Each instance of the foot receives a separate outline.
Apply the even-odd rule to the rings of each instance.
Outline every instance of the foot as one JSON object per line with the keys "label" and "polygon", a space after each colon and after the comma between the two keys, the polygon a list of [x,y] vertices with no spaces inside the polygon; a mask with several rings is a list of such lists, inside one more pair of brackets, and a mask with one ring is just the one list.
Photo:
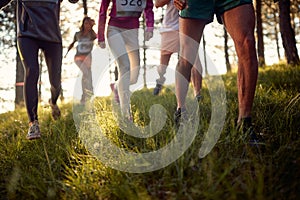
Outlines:
{"label": "foot", "polygon": [[156,86],[153,91],[153,95],[158,95],[160,92],[162,88],[162,85],[160,84],[156,84]]}
{"label": "foot", "polygon": [[52,99],[49,99],[49,103],[52,110],[52,116],[54,120],[56,120],[60,118],[61,114],[59,107],[58,108],[57,104],[53,104],[51,100]]}
{"label": "foot", "polygon": [[175,111],[174,115],[174,119],[175,127],[178,128],[179,128],[181,122],[187,118],[186,114],[186,110],[181,108],[179,108]]}
{"label": "foot", "polygon": [[237,127],[239,131],[243,133],[247,139],[248,140],[248,144],[252,146],[257,146],[261,144],[263,144],[262,138],[258,135],[255,132],[254,126],[253,126],[251,117],[245,117],[247,118],[242,118],[240,122],[238,123]]}
{"label": "foot", "polygon": [[26,137],[28,140],[39,139],[41,136],[41,134],[38,121],[36,120],[32,122],[30,122],[29,127],[29,129]]}
{"label": "foot", "polygon": [[195,100],[199,103],[200,103],[203,97],[199,94],[195,96]]}

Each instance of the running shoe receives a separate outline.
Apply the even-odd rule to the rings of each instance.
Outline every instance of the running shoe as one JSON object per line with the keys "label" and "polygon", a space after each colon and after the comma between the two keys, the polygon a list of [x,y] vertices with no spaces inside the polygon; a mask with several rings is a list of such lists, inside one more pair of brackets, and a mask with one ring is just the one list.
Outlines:
{"label": "running shoe", "polygon": [[244,117],[238,125],[238,130],[243,133],[246,138],[247,138],[248,142],[249,145],[259,147],[257,146],[263,144],[262,138],[258,135],[256,133],[254,127],[252,123],[252,121],[251,117],[246,117],[245,119]]}
{"label": "running shoe", "polygon": [[178,129],[180,125],[181,122],[187,118],[186,114],[186,110],[181,108],[179,108],[175,111],[174,116],[174,121],[176,129]]}
{"label": "running shoe", "polygon": [[195,96],[195,100],[199,103],[201,102],[202,98],[203,97],[199,94]]}
{"label": "running shoe", "polygon": [[156,84],[156,86],[153,91],[153,95],[158,95],[160,92],[162,88],[162,85],[160,84]]}
{"label": "running shoe", "polygon": [[28,140],[39,139],[41,136],[39,125],[38,121],[36,119],[35,121],[30,123],[28,132],[26,137]]}
{"label": "running shoe", "polygon": [[58,104],[53,104],[50,98],[49,100],[49,104],[52,110],[52,116],[54,120],[56,120],[60,118],[61,114],[61,112],[58,106],[56,105]]}

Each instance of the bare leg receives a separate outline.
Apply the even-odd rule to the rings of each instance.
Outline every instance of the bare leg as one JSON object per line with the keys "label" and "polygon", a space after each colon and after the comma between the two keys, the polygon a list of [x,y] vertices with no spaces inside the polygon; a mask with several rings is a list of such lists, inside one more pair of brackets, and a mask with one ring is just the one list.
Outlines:
{"label": "bare leg", "polygon": [[247,117],[251,117],[251,113],[255,92],[258,73],[258,63],[256,54],[254,33],[255,19],[253,6],[251,4],[247,4],[235,8],[228,11],[224,13],[223,18],[225,27],[233,39],[234,41],[237,54],[239,62],[238,69],[238,91],[239,111],[238,122],[243,118]]}
{"label": "bare leg", "polygon": [[178,63],[176,67],[175,82],[175,86],[177,102],[177,108],[185,108],[185,100],[187,93],[189,85],[191,74],[191,70],[196,58],[198,50],[201,37],[205,26],[205,22],[204,20],[185,18],[179,18],[180,46],[180,55]]}
{"label": "bare leg", "polygon": [[158,83],[156,84],[163,85],[165,81],[165,77],[164,76],[166,72],[167,67],[169,63],[170,58],[172,54],[172,52],[167,52],[162,50],[161,52],[160,61],[160,66],[158,66],[157,71],[159,75],[159,78],[155,81]]}
{"label": "bare leg", "polygon": [[202,66],[198,55],[197,57],[193,67],[192,68],[191,75],[191,79],[194,89],[194,96],[196,97],[200,95],[201,94],[202,84]]}

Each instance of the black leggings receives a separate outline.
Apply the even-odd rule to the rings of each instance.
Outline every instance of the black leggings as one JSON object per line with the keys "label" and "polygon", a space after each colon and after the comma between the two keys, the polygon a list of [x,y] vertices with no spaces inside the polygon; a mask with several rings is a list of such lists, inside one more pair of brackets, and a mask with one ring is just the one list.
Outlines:
{"label": "black leggings", "polygon": [[30,122],[33,122],[34,120],[38,120],[37,110],[38,104],[38,92],[37,85],[39,77],[39,71],[38,52],[40,48],[43,52],[45,57],[46,64],[48,69],[49,79],[51,87],[51,101],[55,105],[60,94],[61,88],[61,76],[62,54],[62,44],[60,43],[49,42],[28,38],[18,38],[18,48],[19,52],[24,68],[25,72],[24,81],[24,95],[25,103],[28,115]]}

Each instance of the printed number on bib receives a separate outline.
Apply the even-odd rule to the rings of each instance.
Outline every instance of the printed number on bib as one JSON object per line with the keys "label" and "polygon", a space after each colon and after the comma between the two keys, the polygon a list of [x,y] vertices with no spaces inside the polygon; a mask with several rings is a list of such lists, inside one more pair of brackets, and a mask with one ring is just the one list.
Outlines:
{"label": "printed number on bib", "polygon": [[91,40],[85,39],[81,39],[79,42],[78,40],[77,51],[82,54],[87,54],[91,52],[93,47],[93,42],[89,41]]}
{"label": "printed number on bib", "polygon": [[141,12],[142,13],[146,6],[146,0],[117,0],[116,3],[117,15],[118,17],[125,16],[139,16]]}

